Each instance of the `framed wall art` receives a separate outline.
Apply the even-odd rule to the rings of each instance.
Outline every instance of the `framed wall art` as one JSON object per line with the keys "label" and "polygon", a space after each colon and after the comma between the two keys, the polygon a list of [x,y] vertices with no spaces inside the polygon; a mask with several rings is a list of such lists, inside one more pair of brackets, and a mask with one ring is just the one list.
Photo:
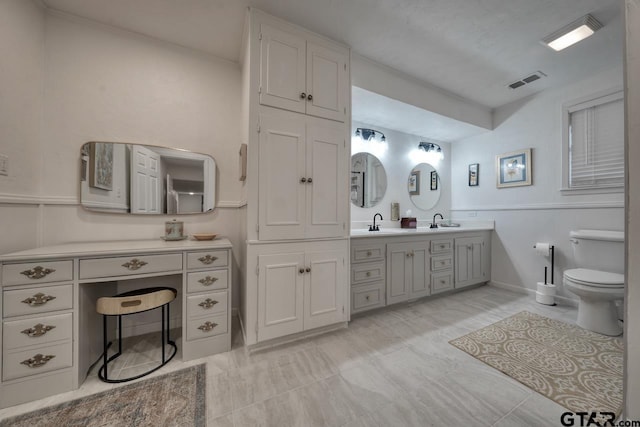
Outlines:
{"label": "framed wall art", "polygon": [[438,175],[436,171],[431,171],[430,182],[430,190],[433,191],[437,190],[438,188]]}
{"label": "framed wall art", "polygon": [[531,166],[531,149],[525,149],[507,153],[496,156],[496,187],[500,188],[532,185]]}
{"label": "framed wall art", "polygon": [[478,186],[479,184],[479,165],[480,164],[476,163],[474,164],[470,164],[468,168],[468,186]]}
{"label": "framed wall art", "polygon": [[113,189],[113,151],[114,147],[112,143],[95,142],[95,143],[90,144],[90,159],[89,164],[90,168],[89,181],[89,186],[102,189],[109,191]]}
{"label": "framed wall art", "polygon": [[409,195],[420,195],[420,172],[421,171],[417,170],[411,172],[409,177],[408,184],[408,189]]}

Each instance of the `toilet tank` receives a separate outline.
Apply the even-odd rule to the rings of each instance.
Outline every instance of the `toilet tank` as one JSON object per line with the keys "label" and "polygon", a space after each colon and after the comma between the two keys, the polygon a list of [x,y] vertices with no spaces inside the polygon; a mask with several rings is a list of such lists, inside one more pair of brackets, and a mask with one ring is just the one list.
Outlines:
{"label": "toilet tank", "polygon": [[570,232],[570,239],[574,257],[577,267],[616,273],[624,274],[624,232],[620,231],[600,230],[578,230]]}

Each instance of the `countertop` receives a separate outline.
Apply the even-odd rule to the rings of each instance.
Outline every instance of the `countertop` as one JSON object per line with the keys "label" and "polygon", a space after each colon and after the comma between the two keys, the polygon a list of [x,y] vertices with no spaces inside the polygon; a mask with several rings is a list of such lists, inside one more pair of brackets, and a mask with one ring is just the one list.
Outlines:
{"label": "countertop", "polygon": [[393,236],[427,235],[434,234],[459,233],[468,232],[494,230],[494,221],[475,221],[471,222],[455,221],[453,222],[460,223],[460,227],[454,227],[438,226],[438,228],[420,227],[413,229],[390,227],[381,227],[379,231],[368,231],[368,229],[352,229],[350,236],[352,238],[388,237]]}

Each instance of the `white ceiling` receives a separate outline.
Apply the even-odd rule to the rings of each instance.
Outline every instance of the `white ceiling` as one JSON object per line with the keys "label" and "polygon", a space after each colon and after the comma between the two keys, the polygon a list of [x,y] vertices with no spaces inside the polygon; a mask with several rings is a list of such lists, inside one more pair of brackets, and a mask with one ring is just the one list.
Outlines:
{"label": "white ceiling", "polygon": [[[238,61],[246,7],[252,6],[347,44],[357,53],[468,100],[493,108],[521,99],[537,91],[560,86],[586,77],[614,64],[622,64],[623,38],[621,11],[622,0],[288,0],[43,0],[47,7],[190,47],[233,61]],[[587,13],[591,13],[605,26],[593,36],[559,53],[541,45],[540,39]],[[517,90],[509,89],[507,85],[540,69],[547,77]],[[357,103],[354,97],[353,111],[356,116],[359,109],[371,107]],[[405,131],[395,125],[386,127]]]}

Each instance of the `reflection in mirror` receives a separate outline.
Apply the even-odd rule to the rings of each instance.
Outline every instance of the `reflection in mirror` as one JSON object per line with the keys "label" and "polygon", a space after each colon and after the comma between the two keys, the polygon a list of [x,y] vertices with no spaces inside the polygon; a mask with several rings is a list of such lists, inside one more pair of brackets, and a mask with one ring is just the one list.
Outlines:
{"label": "reflection in mirror", "polygon": [[176,214],[201,213],[213,210],[215,206],[215,183],[216,167],[215,160],[210,156],[184,150],[145,145],[107,142],[88,142],[81,147],[81,167],[80,202],[82,206],[92,211],[141,214]]}
{"label": "reflection in mirror", "polygon": [[385,194],[387,186],[387,179],[384,167],[378,158],[371,154],[364,152],[354,154],[351,158],[351,181],[350,183],[351,201],[355,206],[367,208],[375,206],[382,200]]}
{"label": "reflection in mirror", "polygon": [[427,163],[420,163],[413,168],[408,177],[408,190],[411,201],[418,208],[424,210],[432,209],[439,201],[441,189],[441,183],[439,175],[434,167]]}

